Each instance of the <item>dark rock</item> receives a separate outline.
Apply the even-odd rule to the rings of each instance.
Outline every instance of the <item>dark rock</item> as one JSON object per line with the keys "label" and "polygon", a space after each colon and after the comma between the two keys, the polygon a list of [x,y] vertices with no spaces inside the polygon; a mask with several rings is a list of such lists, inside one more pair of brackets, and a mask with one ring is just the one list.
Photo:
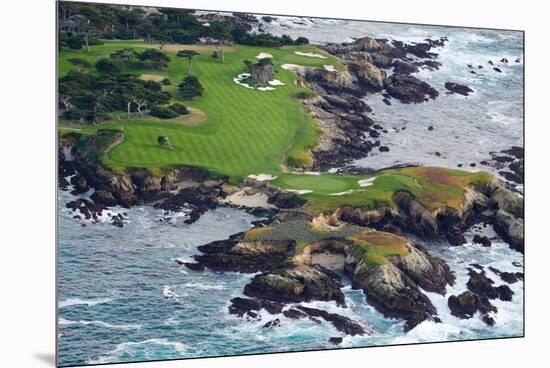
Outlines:
{"label": "dark rock", "polygon": [[282,208],[286,209],[299,207],[307,201],[294,194],[294,193],[278,191],[272,196],[268,199],[268,203],[272,204],[278,207],[278,208]]}
{"label": "dark rock", "polygon": [[70,180],[71,185],[72,184],[74,188],[71,192],[72,194],[76,195],[85,193],[90,189],[88,185],[87,180],[79,174],[75,174]]}
{"label": "dark rock", "polygon": [[448,298],[448,305],[452,315],[462,319],[467,319],[472,318],[474,314],[478,311],[481,313],[483,321],[490,326],[494,325],[494,320],[488,315],[490,312],[497,313],[497,308],[492,305],[487,298],[478,296],[470,291],[466,291],[457,296],[453,295]]}
{"label": "dark rock", "polygon": [[284,316],[291,319],[299,319],[307,317],[307,316],[305,313],[293,308],[286,310],[283,313]]}
{"label": "dark rock", "polygon": [[502,58],[500,61],[503,63],[508,63],[508,59],[506,58]]}
{"label": "dark rock", "polygon": [[509,286],[505,285],[501,285],[496,288],[497,291],[499,296],[499,299],[503,301],[511,301],[514,294],[514,293],[510,288]]}
{"label": "dark rock", "polygon": [[280,302],[306,302],[314,300],[328,301],[333,300],[340,306],[345,306],[345,297],[341,290],[342,284],[336,279],[334,274],[326,272],[322,267],[302,265],[289,269],[268,272],[254,277],[251,283],[246,285],[244,291],[244,295]]}
{"label": "dark rock", "polygon": [[446,82],[445,84],[445,88],[454,93],[456,93],[460,94],[464,96],[468,96],[473,90],[467,86],[452,82]]}
{"label": "dark rock", "polygon": [[414,64],[408,63],[399,60],[395,60],[393,64],[394,67],[393,72],[397,74],[402,74],[407,75],[418,72],[419,70],[418,66]]}
{"label": "dark rock", "polygon": [[467,284],[468,289],[476,294],[481,297],[485,297],[489,299],[494,299],[498,298],[504,301],[508,301],[512,300],[514,293],[507,285],[502,285],[497,287],[493,287],[494,281],[490,279],[486,276],[484,271],[479,272],[479,273],[469,269],[469,274],[470,278]]}
{"label": "dark rock", "polygon": [[387,105],[391,106],[392,104],[390,100],[388,98],[384,97],[383,100],[383,102]]}
{"label": "dark rock", "polygon": [[280,327],[280,321],[277,317],[277,319],[275,319],[266,323],[263,327],[263,328],[267,328]]}
{"label": "dark rock", "polygon": [[496,72],[501,73],[502,71],[500,68],[496,67],[493,68]]}
{"label": "dark rock", "polygon": [[342,343],[343,339],[342,337],[332,337],[328,340],[331,344],[336,345],[338,345]]}
{"label": "dark rock", "polygon": [[489,238],[486,236],[481,236],[477,234],[473,236],[473,242],[476,243],[481,244],[485,247],[489,247],[491,246],[491,242]]}
{"label": "dark rock", "polygon": [[378,148],[380,152],[388,152],[390,151],[389,147],[385,146],[381,146]]}
{"label": "dark rock", "polygon": [[354,321],[347,317],[317,309],[301,306],[297,306],[297,308],[308,315],[313,318],[323,318],[326,322],[331,322],[336,329],[349,335],[355,336],[356,335],[364,335],[366,332],[362,326],[358,323]]}
{"label": "dark rock", "polygon": [[489,269],[496,274],[504,281],[510,284],[512,284],[518,282],[519,280],[523,280],[524,274],[520,272],[504,272],[497,269],[491,266],[490,265]]}
{"label": "dark rock", "polygon": [[205,267],[203,264],[197,263],[183,262],[175,261],[181,265],[185,265],[188,269],[195,271],[204,271]]}
{"label": "dark rock", "polygon": [[111,192],[104,190],[96,190],[90,197],[95,203],[104,204],[102,205],[109,206],[113,206],[117,205],[117,201]]}
{"label": "dark rock", "polygon": [[470,266],[475,268],[479,270],[483,270],[485,268],[479,264],[475,263],[471,264],[470,265]]}
{"label": "dark rock", "polygon": [[403,103],[419,103],[424,102],[427,96],[432,99],[435,99],[439,94],[437,90],[436,90],[427,83],[411,75],[397,75],[393,74],[387,81],[386,89],[389,95],[397,99]]}
{"label": "dark rock", "polygon": [[271,314],[278,314],[282,312],[284,306],[283,304],[256,298],[248,298],[236,297],[231,300],[231,304],[229,307],[229,313],[237,315],[241,317],[251,311],[258,311],[264,309]]}
{"label": "dark rock", "polygon": [[476,167],[476,163],[470,163],[470,165],[468,166],[472,167]]}
{"label": "dark rock", "polygon": [[429,126],[428,129],[428,131],[433,131],[434,129],[434,127],[433,126]]}
{"label": "dark rock", "polygon": [[441,153],[437,151],[435,153],[436,156],[441,157]]}

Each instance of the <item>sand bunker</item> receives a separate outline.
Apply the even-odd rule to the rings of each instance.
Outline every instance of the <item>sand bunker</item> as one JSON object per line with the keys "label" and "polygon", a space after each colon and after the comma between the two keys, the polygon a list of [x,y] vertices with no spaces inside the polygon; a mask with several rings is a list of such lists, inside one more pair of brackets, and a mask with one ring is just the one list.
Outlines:
{"label": "sand bunker", "polygon": [[334,66],[332,65],[324,65],[324,69],[331,72],[336,72],[336,70]]}
{"label": "sand bunker", "polygon": [[228,196],[220,202],[223,203],[229,203],[237,206],[253,208],[274,208],[276,207],[268,203],[268,196],[261,192],[254,192],[251,187],[246,187],[239,191]]}
{"label": "sand bunker", "polygon": [[277,179],[277,177],[270,174],[266,174],[260,173],[262,174],[252,174],[247,176],[258,181],[269,181]]}
{"label": "sand bunker", "polygon": [[363,179],[359,180],[358,183],[360,187],[365,187],[373,185],[377,177],[371,177],[373,178]]}
{"label": "sand bunker", "polygon": [[311,256],[311,264],[314,265],[316,264],[335,272],[339,272],[344,270],[345,260],[345,256],[342,254],[337,254],[326,251],[321,253],[313,253]]}
{"label": "sand bunker", "polygon": [[290,192],[298,194],[306,194],[314,192],[312,190],[304,189],[296,190],[298,189],[286,189],[287,192]]}
{"label": "sand bunker", "polygon": [[285,85],[282,81],[275,79],[268,81],[269,86],[263,87],[256,87],[252,86],[249,84],[244,82],[244,80],[248,79],[250,77],[250,73],[242,73],[237,76],[238,77],[233,78],[233,81],[237,84],[241,86],[249,89],[253,89],[261,91],[268,91],[275,90],[275,88],[270,86],[283,86]]}
{"label": "sand bunker", "polygon": [[273,58],[272,54],[262,52],[260,53],[255,57],[258,59]]}
{"label": "sand bunker", "polygon": [[295,51],[295,54],[301,56],[312,57],[324,59],[327,59],[327,57],[318,53],[307,52],[303,52]]}

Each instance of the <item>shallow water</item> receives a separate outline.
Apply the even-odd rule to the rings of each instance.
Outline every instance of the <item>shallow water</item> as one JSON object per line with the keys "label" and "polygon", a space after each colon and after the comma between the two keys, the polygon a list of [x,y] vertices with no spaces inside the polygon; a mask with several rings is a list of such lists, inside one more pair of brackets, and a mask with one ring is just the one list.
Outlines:
{"label": "shallow water", "polygon": [[[289,320],[282,316],[271,316],[264,312],[262,321],[249,321],[227,314],[228,300],[242,294],[243,287],[253,275],[207,271],[194,273],[178,265],[175,260],[191,260],[198,246],[250,228],[255,218],[240,209],[222,208],[207,212],[193,225],[184,224],[185,210],[168,223],[158,221],[164,214],[148,206],[139,206],[128,210],[115,208],[112,213],[127,212],[129,223],[122,229],[103,222],[92,224],[73,219],[65,204],[74,197],[60,190],[58,227],[59,329],[58,351],[60,365],[163,359],[328,348],[334,348],[327,339],[342,335],[327,323],[319,325],[309,320]],[[419,76],[434,85],[442,93],[437,100],[413,106],[395,103],[388,107],[376,96],[366,99],[375,111],[374,119],[386,128],[400,130],[383,135],[383,142],[392,149],[387,154],[373,154],[357,164],[373,168],[405,163],[451,166],[487,159],[488,151],[504,149],[513,144],[522,145],[522,64],[512,62],[517,57],[522,57],[522,37],[514,33],[397,25],[323,20],[306,21],[303,26],[287,21],[283,34],[303,35],[317,42],[339,41],[367,35],[417,41],[427,37],[449,36],[448,45],[439,51],[443,68],[438,71],[422,71]],[[466,290],[468,264],[473,263],[495,267],[503,271],[522,271],[511,262],[523,262],[523,257],[501,241],[494,241],[491,249],[469,244],[457,248],[437,243],[428,245],[430,252],[445,259],[457,276],[457,282],[445,296],[428,293],[443,323],[424,322],[405,335],[402,331],[404,322],[385,318],[366,303],[362,292],[351,288],[346,280],[345,294],[349,308],[338,308],[334,302],[315,302],[306,304],[342,314],[360,322],[371,334],[363,337],[345,337],[341,347],[518,336],[523,334],[523,281],[510,286],[515,293],[512,302],[493,301],[500,311],[495,316],[496,326],[488,327],[476,316],[469,320],[460,320],[450,315],[446,302],[449,295]],[[448,80],[468,84],[476,93],[469,98],[445,95],[443,85]],[[512,63],[502,68],[503,74],[491,73],[486,67],[487,60],[507,57]],[[468,73],[467,63],[484,64],[484,76],[473,76]],[[281,327],[266,329],[261,326],[275,318],[281,319]],[[497,276],[486,271],[498,286],[502,283]],[[430,133],[426,128],[431,125],[435,128]]]}

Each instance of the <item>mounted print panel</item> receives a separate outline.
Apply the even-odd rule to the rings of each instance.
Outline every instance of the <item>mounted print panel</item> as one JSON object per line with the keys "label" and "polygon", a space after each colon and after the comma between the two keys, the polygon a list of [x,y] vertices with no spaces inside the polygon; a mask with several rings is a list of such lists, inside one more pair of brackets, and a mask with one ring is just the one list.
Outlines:
{"label": "mounted print panel", "polygon": [[516,31],[137,6],[70,2],[58,2],[58,62],[57,365],[66,366],[364,347],[524,336],[523,129],[524,94],[523,31]]}

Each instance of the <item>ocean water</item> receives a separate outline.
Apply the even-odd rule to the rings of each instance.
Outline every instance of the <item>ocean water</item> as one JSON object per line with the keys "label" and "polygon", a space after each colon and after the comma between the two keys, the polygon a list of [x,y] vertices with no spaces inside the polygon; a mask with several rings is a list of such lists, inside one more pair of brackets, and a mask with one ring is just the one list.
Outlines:
{"label": "ocean water", "polygon": [[[183,224],[186,214],[181,214],[170,223],[157,221],[164,216],[160,211],[148,206],[141,206],[128,209],[115,208],[112,212],[128,212],[129,223],[122,229],[103,221],[94,224],[74,219],[65,204],[74,197],[67,192],[59,191],[59,220],[58,273],[59,284],[58,337],[59,363],[67,365],[227,355],[334,348],[328,341],[329,337],[344,336],[327,323],[317,324],[308,320],[289,320],[281,315],[273,316],[262,310],[262,321],[248,321],[228,314],[227,309],[231,298],[242,295],[243,288],[253,275],[227,272],[195,272],[178,265],[175,260],[189,260],[198,252],[196,246],[215,240],[227,238],[230,234],[250,228],[254,217],[241,210],[230,208],[221,208],[208,212],[192,225]],[[457,283],[446,296],[428,294],[444,323],[424,322],[406,335],[402,332],[403,322],[385,318],[366,303],[362,291],[350,289],[349,280],[344,280],[348,308],[340,308],[333,302],[316,302],[304,304],[344,315],[360,322],[370,334],[363,337],[344,337],[341,347],[365,346],[522,335],[523,328],[523,282],[510,285],[515,293],[512,302],[493,302],[498,308],[495,327],[486,327],[477,315],[470,320],[460,320],[450,315],[446,303],[447,296],[466,290],[467,268],[470,263],[496,267],[503,271],[520,271],[512,262],[521,262],[522,256],[501,242],[495,242],[490,249],[470,244],[460,247],[450,247],[434,244],[429,249],[446,260],[457,275]],[[261,327],[267,322],[276,318],[281,319],[281,326],[271,329]],[[500,284],[499,278],[489,272],[490,277]]]}
{"label": "ocean water", "polygon": [[[58,236],[58,350],[60,365],[119,362],[334,348],[328,341],[329,337],[344,336],[327,323],[317,324],[308,320],[289,320],[281,315],[273,316],[262,310],[262,321],[249,321],[227,314],[230,298],[242,295],[243,287],[254,275],[206,271],[195,272],[178,265],[175,260],[191,260],[198,246],[250,228],[254,217],[242,210],[223,207],[207,212],[195,224],[185,225],[186,211],[174,215],[170,222],[158,221],[164,214],[148,205],[129,209],[113,208],[112,213],[127,212],[128,223],[123,229],[108,224],[106,215],[96,224],[74,219],[65,205],[75,196],[59,190]],[[366,99],[374,109],[373,118],[391,132],[382,138],[392,150],[387,154],[374,154],[357,163],[374,169],[405,162],[449,166],[486,159],[488,152],[522,144],[522,63],[514,64],[515,57],[522,57],[522,37],[516,33],[396,25],[322,20],[307,20],[302,24],[280,19],[286,34],[305,36],[316,42],[340,41],[366,35],[416,41],[428,37],[449,36],[449,44],[439,51],[443,68],[438,71],[422,71],[419,76],[434,85],[442,93],[436,101],[417,105],[383,104],[378,96]],[[503,271],[522,271],[512,262],[523,264],[523,257],[498,239],[488,248],[470,244],[459,247],[450,247],[444,244],[428,244],[430,252],[445,259],[457,276],[457,282],[445,296],[428,293],[443,323],[424,322],[405,335],[402,321],[385,318],[366,303],[363,292],[351,289],[349,281],[344,280],[348,308],[338,308],[334,302],[317,302],[305,304],[345,315],[360,322],[370,334],[362,337],[345,337],[340,347],[346,347],[517,336],[523,334],[523,281],[510,285],[515,294],[511,302],[493,301],[500,311],[494,316],[497,325],[488,328],[477,315],[468,320],[460,320],[450,315],[446,302],[448,296],[466,290],[467,268],[472,263],[495,267]],[[442,85],[448,80],[467,84],[477,91],[472,97],[446,96]],[[512,63],[502,67],[503,74],[490,73],[486,64],[489,59],[495,61],[506,56]],[[483,76],[473,76],[468,73],[467,63],[484,64]],[[276,318],[281,319],[281,326],[266,330],[262,325]],[[503,282],[490,271],[486,271],[498,286]],[[435,151],[442,152],[441,158],[434,155]],[[435,131],[426,131],[431,124]]]}
{"label": "ocean water", "polygon": [[[383,153],[375,150],[366,157],[353,163],[357,166],[378,169],[396,165],[412,164],[455,167],[461,163],[466,170],[481,169],[495,171],[490,167],[480,166],[479,162],[490,158],[490,152],[497,152],[515,145],[523,147],[523,36],[521,32],[394,24],[370,22],[342,21],[318,19],[280,18],[277,22],[266,26],[267,31],[278,34],[288,34],[294,37],[304,36],[317,43],[352,41],[353,37],[368,36],[408,42],[420,42],[427,38],[437,39],[446,36],[449,40],[443,48],[431,49],[440,55],[436,60],[443,64],[441,68],[433,71],[424,69],[413,75],[427,82],[439,91],[439,97],[424,103],[413,105],[403,104],[393,98],[391,107],[385,104],[380,94],[368,96],[365,100],[373,109],[373,113],[368,115],[389,132],[379,139],[391,149]],[[455,82],[469,86],[475,92],[466,97],[456,94],[448,95],[444,86],[446,82]],[[488,63],[489,59],[503,72],[498,74]],[[509,64],[499,62],[503,58],[508,58]],[[470,163],[477,163],[475,168],[470,167]],[[427,131],[431,125],[435,129]],[[386,70],[389,76],[392,70]]]}

